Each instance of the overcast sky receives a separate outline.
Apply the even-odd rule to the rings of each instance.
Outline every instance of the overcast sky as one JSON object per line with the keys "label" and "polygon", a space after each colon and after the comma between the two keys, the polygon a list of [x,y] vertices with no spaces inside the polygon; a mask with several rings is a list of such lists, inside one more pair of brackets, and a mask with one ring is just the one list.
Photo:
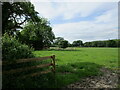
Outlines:
{"label": "overcast sky", "polygon": [[39,12],[41,17],[43,17],[47,18],[50,22],[53,29],[53,31],[56,37],[63,37],[70,42],[72,42],[75,40],[81,40],[85,42],[89,41],[100,40],[117,39],[118,37],[118,3],[116,2],[31,2],[34,4],[35,8],[35,10]]}

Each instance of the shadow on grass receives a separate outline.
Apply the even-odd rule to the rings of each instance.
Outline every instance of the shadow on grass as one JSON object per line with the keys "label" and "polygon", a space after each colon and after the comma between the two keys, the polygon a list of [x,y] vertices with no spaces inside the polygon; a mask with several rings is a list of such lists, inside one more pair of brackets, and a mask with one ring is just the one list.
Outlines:
{"label": "shadow on grass", "polygon": [[[65,87],[65,86],[80,80],[81,79],[85,77],[94,76],[100,75],[102,73],[99,70],[99,69],[101,66],[97,64],[93,63],[85,62],[77,62],[75,63],[70,63],[63,65],[59,65],[61,66],[57,65],[56,68],[56,73],[55,75],[52,73],[45,74],[33,77],[28,77],[24,79],[18,78],[16,77],[18,76],[11,75],[13,76],[8,75],[10,76],[6,77],[3,75],[3,88],[58,88]],[[15,77],[18,79],[13,79],[10,77]]]}
{"label": "shadow on grass", "polygon": [[96,76],[98,76],[102,74],[99,69],[103,66],[94,63],[86,62],[77,62],[75,63],[71,63],[73,64],[68,63],[68,64],[61,66],[57,66],[56,82],[56,86],[59,87],[63,87],[70,84],[80,80],[81,79],[85,77]]}

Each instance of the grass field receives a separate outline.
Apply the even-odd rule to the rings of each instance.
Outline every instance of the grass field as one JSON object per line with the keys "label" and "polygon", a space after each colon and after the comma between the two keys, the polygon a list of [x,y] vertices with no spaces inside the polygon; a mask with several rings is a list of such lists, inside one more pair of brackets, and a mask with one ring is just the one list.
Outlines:
{"label": "grass field", "polygon": [[[51,48],[50,50],[46,51],[47,50],[39,51],[35,51],[34,53],[36,56],[37,57],[47,56],[52,55],[56,55],[57,74],[58,75],[56,75],[58,79],[60,78],[63,81],[59,82],[60,80],[58,80],[58,82],[57,86],[62,87],[60,86],[64,86],[68,84],[76,81],[81,79],[81,78],[90,76],[94,75],[98,75],[102,73],[99,72],[99,68],[102,67],[106,67],[114,70],[115,69],[118,67],[118,48],[71,48],[63,49]],[[62,75],[60,74],[61,72],[62,74]]]}
{"label": "grass field", "polygon": [[98,76],[102,74],[99,70],[101,67],[105,67],[109,68],[113,70],[118,68],[118,48],[70,48],[64,49],[52,48],[48,50],[36,51],[33,52],[36,57],[48,56],[55,55],[56,57],[56,72],[55,76],[51,73],[30,78],[16,80],[14,83],[10,83],[10,86],[8,83],[10,82],[4,82],[4,87],[18,87],[31,88],[29,87],[38,88],[42,87],[51,88],[64,87],[69,84],[73,83],[77,81],[79,81],[83,78],[91,76]]}
{"label": "grass field", "polygon": [[54,54],[55,56],[56,54],[56,61],[57,65],[63,65],[71,63],[74,64],[72,63],[85,62],[93,63],[97,64],[102,65],[109,68],[117,68],[118,66],[118,48],[73,48],[61,49],[51,48],[50,50],[46,51],[47,50],[39,51],[35,51],[34,53],[36,57],[49,56]]}

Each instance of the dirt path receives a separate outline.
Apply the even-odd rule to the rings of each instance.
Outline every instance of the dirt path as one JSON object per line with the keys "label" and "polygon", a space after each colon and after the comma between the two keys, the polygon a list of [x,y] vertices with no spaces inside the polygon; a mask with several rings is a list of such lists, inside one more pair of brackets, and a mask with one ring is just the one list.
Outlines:
{"label": "dirt path", "polygon": [[100,69],[103,73],[103,75],[102,76],[98,76],[90,77],[82,79],[82,81],[81,82],[77,82],[73,84],[68,85],[66,88],[116,88],[118,84],[118,73],[117,75],[118,71],[115,70],[114,72],[106,68],[102,68]]}

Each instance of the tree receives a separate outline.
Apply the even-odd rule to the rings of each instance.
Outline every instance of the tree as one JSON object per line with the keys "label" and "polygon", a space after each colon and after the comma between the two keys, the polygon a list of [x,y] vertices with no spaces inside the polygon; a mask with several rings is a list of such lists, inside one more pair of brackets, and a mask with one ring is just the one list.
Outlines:
{"label": "tree", "polygon": [[63,41],[59,42],[59,47],[62,48],[67,48],[68,46],[68,41],[66,40],[61,40]]}
{"label": "tree", "polygon": [[115,39],[111,40],[99,41],[85,42],[84,45],[86,47],[119,47],[120,46],[119,41],[120,39]]}
{"label": "tree", "polygon": [[55,37],[54,44],[55,45],[57,45],[58,46],[60,42],[64,40],[64,38],[62,37],[57,37],[56,39]]}
{"label": "tree", "polygon": [[2,37],[2,60],[5,61],[3,60],[7,61],[6,60],[11,62],[15,60],[25,58],[29,58],[34,57],[33,52],[32,54],[33,50],[33,49],[24,44],[21,44],[15,37],[11,36],[9,36],[9,35],[5,33]]}
{"label": "tree", "polygon": [[36,49],[34,50],[39,50],[44,48],[45,47],[50,47],[51,43],[52,43],[54,38],[55,38],[53,31],[52,33],[52,29],[49,24],[49,23],[45,18],[41,18],[41,21],[43,22],[38,22],[34,23],[36,22],[32,23],[34,22],[30,22],[24,27],[25,28],[21,31],[22,32],[17,34],[19,39],[20,42],[21,40],[21,42],[26,44],[34,48]]}
{"label": "tree", "polygon": [[118,39],[117,41],[116,39],[117,45],[119,48],[120,46],[120,39]]}
{"label": "tree", "polygon": [[78,41],[73,41],[73,43],[72,43],[74,47],[83,46],[83,42],[80,40],[76,40]]}
{"label": "tree", "polygon": [[68,42],[68,47],[72,47],[72,44]]}
{"label": "tree", "polygon": [[23,28],[23,24],[28,21],[30,20],[35,21],[40,21],[40,20],[37,15],[39,13],[35,11],[33,4],[30,3],[32,2],[16,2],[12,3],[8,2],[2,2],[2,34],[4,34],[6,32],[10,34],[11,35],[13,35],[18,29],[22,29]]}
{"label": "tree", "polygon": [[107,43],[107,47],[115,47],[117,43],[113,40],[108,40]]}

